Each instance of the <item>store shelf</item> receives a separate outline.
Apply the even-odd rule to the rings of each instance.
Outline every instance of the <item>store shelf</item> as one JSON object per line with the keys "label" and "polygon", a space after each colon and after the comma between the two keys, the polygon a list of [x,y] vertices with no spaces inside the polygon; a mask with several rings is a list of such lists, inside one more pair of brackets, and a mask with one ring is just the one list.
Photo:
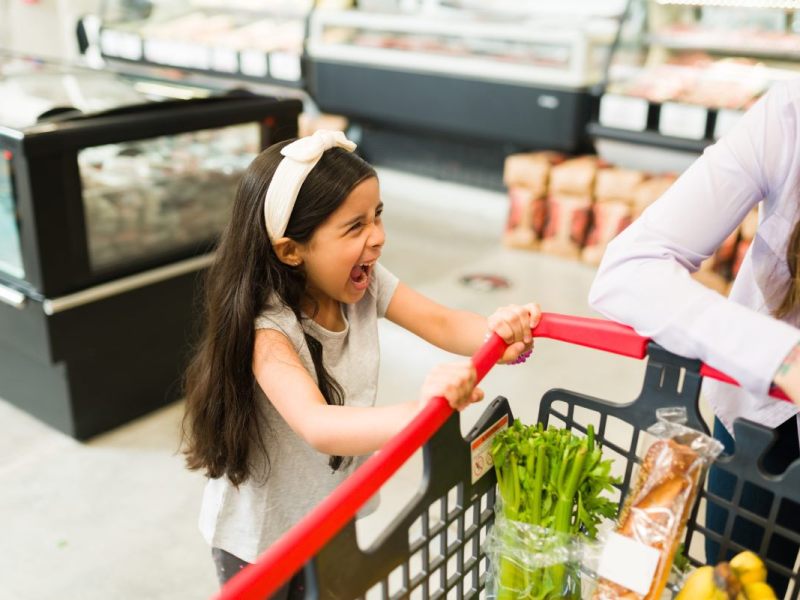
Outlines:
{"label": "store shelf", "polygon": [[655,131],[628,131],[621,129],[606,127],[595,122],[591,122],[588,126],[588,132],[591,137],[603,138],[654,147],[658,147],[686,152],[699,153],[715,141],[710,139],[692,140],[671,136],[666,136]]}
{"label": "store shelf", "polygon": [[306,48],[311,60],[343,63],[408,72],[425,73],[476,80],[497,81],[521,85],[541,85],[575,89],[583,88],[599,81],[617,26],[615,19],[580,20],[546,15],[538,19],[487,19],[456,13],[445,16],[383,14],[360,11],[332,11],[318,10],[312,14]]}
{"label": "store shelf", "polygon": [[620,34],[612,51],[604,83],[594,91],[600,99],[588,130],[592,138],[689,153],[700,152],[731,129],[746,110],[776,83],[800,76],[800,37],[794,29],[800,3],[751,0],[710,1],[632,0],[620,28]]}
{"label": "store shelf", "polygon": [[181,0],[168,2],[153,1],[147,9],[134,10],[129,6],[112,2],[106,6],[99,17],[89,16],[83,20],[83,31],[89,38],[89,32],[100,56],[105,59],[158,67],[166,67],[212,76],[236,78],[289,88],[302,88],[304,84],[302,55],[308,17],[313,6],[311,0],[276,0],[272,1],[238,0],[231,2],[216,0]]}
{"label": "store shelf", "polygon": [[652,45],[656,45],[668,50],[695,51],[702,51],[714,54],[729,56],[743,56],[784,61],[800,61],[800,36],[797,36],[797,45],[795,49],[787,49],[778,45],[771,45],[767,40],[756,40],[749,44],[738,43],[732,44],[721,42],[709,42],[700,36],[652,34],[648,38],[648,42]]}
{"label": "store shelf", "polygon": [[210,75],[231,76],[257,80],[266,84],[295,87],[304,86],[301,54],[288,52],[263,52],[255,49],[243,50],[156,38],[145,38],[136,33],[103,27],[100,33],[100,46],[102,57],[161,67],[170,67],[198,72]]}

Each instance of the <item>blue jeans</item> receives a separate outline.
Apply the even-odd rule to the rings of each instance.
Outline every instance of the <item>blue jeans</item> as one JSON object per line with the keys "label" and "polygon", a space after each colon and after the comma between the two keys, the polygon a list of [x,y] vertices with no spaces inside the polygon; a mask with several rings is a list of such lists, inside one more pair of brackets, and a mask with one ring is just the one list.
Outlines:
{"label": "blue jeans", "polygon": [[[767,473],[781,474],[799,455],[796,418],[792,418],[775,429],[778,436],[776,443],[762,459],[762,467]],[[737,515],[731,534],[732,541],[759,554],[765,528]],[[765,489],[746,483],[741,496],[740,507],[760,516],[768,518],[774,495]],[[771,539],[765,557],[792,570],[798,550],[798,544],[775,534]],[[708,492],[727,500],[732,500],[737,478],[726,471],[712,466],[708,475]],[[776,521],[780,526],[800,534],[800,506],[786,503],[779,510]],[[719,534],[724,534],[728,513],[725,508],[709,501],[707,505],[706,518],[707,528]],[[706,562],[713,565],[722,560],[728,560],[738,552],[729,550],[725,556],[720,556],[721,548],[717,542],[706,538]],[[735,446],[735,441],[719,420],[715,419],[713,436],[724,444],[726,454],[733,454]],[[789,580],[784,576],[770,572],[768,580],[779,599],[784,596]]]}

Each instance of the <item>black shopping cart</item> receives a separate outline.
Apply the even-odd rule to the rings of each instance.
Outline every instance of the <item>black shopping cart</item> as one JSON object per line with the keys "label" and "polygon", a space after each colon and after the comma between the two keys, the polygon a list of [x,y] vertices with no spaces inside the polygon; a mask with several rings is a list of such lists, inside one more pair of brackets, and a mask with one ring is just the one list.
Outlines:
{"label": "black shopping cart", "polygon": [[[514,420],[506,398],[495,398],[466,438],[461,436],[458,413],[454,415],[444,399],[435,397],[405,430],[349,477],[338,489],[259,558],[258,562],[239,573],[220,591],[219,600],[267,598],[302,567],[305,576],[305,599],[464,599],[485,597],[486,557],[482,549],[494,516],[496,477],[487,456],[492,434]],[[708,432],[698,407],[702,377],[711,377],[736,384],[732,379],[699,362],[676,356],[624,326],[602,320],[545,313],[533,336],[560,340],[648,361],[641,394],[626,405],[560,389],[547,391],[539,407],[540,422],[584,432],[591,423],[606,455],[614,459],[623,479],[619,487],[620,504],[631,480],[642,432],[654,422],[657,408],[685,407],[689,426]],[[705,538],[718,543],[720,557],[743,548],[730,539],[733,529],[745,522],[761,530],[760,555],[764,558],[772,542],[779,538],[800,545],[800,534],[775,525],[785,511],[800,511],[800,460],[780,476],[763,472],[759,461],[773,441],[773,432],[759,425],[741,420],[735,424],[736,453],[721,457],[715,465],[734,479],[733,494],[728,499],[702,491],[690,519],[684,544],[693,565],[700,565]],[[356,541],[355,513],[407,459],[422,446],[424,467],[421,489],[370,550],[362,550]],[[494,335],[473,358],[480,381],[503,353],[506,345]],[[773,506],[766,518],[742,508],[742,499],[754,488],[770,495]],[[722,534],[702,526],[698,517],[709,503],[723,507],[728,517]],[[800,576],[796,560],[792,570],[767,557],[767,569],[790,578],[788,598],[800,599]],[[787,399],[778,389],[771,394]]]}

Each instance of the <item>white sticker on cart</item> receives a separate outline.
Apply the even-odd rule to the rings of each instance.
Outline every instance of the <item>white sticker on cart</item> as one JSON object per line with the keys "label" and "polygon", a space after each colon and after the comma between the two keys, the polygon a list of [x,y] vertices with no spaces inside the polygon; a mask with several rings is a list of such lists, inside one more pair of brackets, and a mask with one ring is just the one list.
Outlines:
{"label": "white sticker on cart", "polygon": [[647,127],[649,105],[648,101],[644,99],[611,94],[604,94],[600,100],[599,119],[600,124],[607,127],[636,131],[644,131]]}
{"label": "white sticker on cart", "polygon": [[698,140],[702,140],[705,136],[708,111],[706,107],[678,103],[666,102],[661,105],[659,121],[659,131],[662,135]]}
{"label": "white sticker on cart", "polygon": [[493,468],[493,464],[491,452],[492,442],[496,434],[509,427],[509,415],[504,415],[502,417],[479,436],[471,442],[471,462],[472,484],[476,482],[491,469]]}
{"label": "white sticker on cart", "polygon": [[660,556],[658,550],[635,540],[611,531],[605,544],[599,560],[598,575],[640,595],[646,595],[650,589]]}

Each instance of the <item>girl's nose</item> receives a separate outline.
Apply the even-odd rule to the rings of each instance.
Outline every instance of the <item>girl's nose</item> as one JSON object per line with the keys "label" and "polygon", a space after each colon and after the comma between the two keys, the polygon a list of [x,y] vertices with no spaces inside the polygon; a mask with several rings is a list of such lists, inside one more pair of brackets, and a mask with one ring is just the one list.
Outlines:
{"label": "girl's nose", "polygon": [[384,245],[385,241],[385,233],[384,228],[382,223],[373,223],[370,234],[368,240],[368,244],[372,247],[380,247]]}

